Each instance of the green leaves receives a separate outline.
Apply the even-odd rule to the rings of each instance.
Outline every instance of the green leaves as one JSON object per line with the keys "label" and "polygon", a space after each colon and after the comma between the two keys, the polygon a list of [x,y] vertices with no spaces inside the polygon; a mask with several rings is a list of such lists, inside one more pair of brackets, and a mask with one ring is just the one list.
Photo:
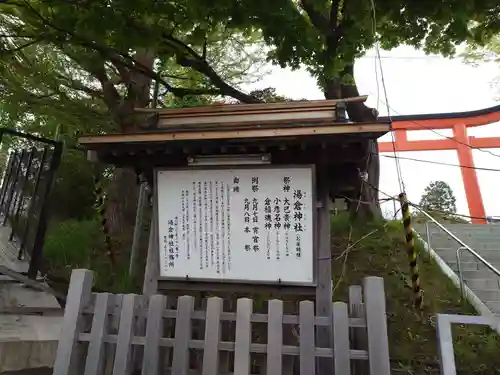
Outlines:
{"label": "green leaves", "polygon": [[426,188],[420,202],[420,206],[426,211],[431,212],[437,212],[447,214],[456,214],[456,199],[450,186],[446,182],[442,181],[434,181],[429,184]]}
{"label": "green leaves", "polygon": [[251,102],[256,99],[236,89],[238,85],[255,81],[262,75],[263,64],[267,61],[294,69],[305,67],[315,76],[322,87],[333,81],[356,87],[351,71],[354,61],[378,40],[384,49],[406,44],[447,55],[455,54],[455,45],[464,41],[486,42],[499,29],[497,0],[446,0],[433,4],[415,0],[282,0],[267,1],[261,0],[110,0],[98,2],[86,0],[72,1],[61,0],[41,1],[10,0],[8,4],[0,4],[0,28],[5,35],[0,40],[0,82],[4,116],[0,121],[34,127],[35,118],[43,118],[42,123],[69,122],[79,129],[93,126],[100,131],[111,131],[115,122],[122,130],[133,125],[133,107],[150,105],[153,81],[161,82],[164,104],[199,102],[191,95],[212,95],[230,96],[240,101]]}
{"label": "green leaves", "polygon": [[141,0],[110,0],[99,2],[84,0],[69,2],[65,0],[37,1],[11,0],[8,5],[0,4],[0,29],[6,33],[0,40],[0,77],[3,123],[44,133],[48,124],[65,123],[83,132],[117,131],[134,126],[133,108],[147,106],[151,100],[153,80],[160,81],[165,104],[207,102],[208,98],[179,100],[171,98],[202,94],[232,95],[242,100],[250,98],[231,86],[257,79],[262,74],[259,69],[265,61],[265,50],[259,42],[261,34],[251,26],[236,29],[230,27],[232,12],[239,14],[232,1],[210,1],[211,5],[200,0],[165,1]]}
{"label": "green leaves", "polygon": [[[271,61],[284,67],[296,68],[303,65],[322,82],[333,79],[341,79],[344,67],[353,64],[355,58],[360,56],[373,46],[376,38],[380,41],[382,48],[389,49],[405,44],[420,48],[430,53],[438,53],[448,56],[455,54],[455,45],[475,39],[482,44],[490,38],[493,30],[500,28],[498,21],[499,8],[497,0],[472,1],[468,0],[448,0],[432,3],[415,0],[396,1],[388,0],[369,1],[365,0],[351,0],[341,3],[336,0],[313,0],[287,1],[281,0],[270,2],[242,0],[241,5],[262,31],[265,41],[271,48],[269,56]],[[339,7],[342,21],[337,25],[339,11],[330,16],[335,7]]]}

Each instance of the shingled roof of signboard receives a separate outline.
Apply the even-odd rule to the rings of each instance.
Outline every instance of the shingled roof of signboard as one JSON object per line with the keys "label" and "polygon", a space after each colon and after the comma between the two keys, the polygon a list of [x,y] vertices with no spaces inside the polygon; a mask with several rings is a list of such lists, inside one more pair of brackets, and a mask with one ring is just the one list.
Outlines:
{"label": "shingled roof of signboard", "polygon": [[301,142],[307,138],[349,134],[362,135],[372,138],[378,137],[390,130],[389,120],[366,123],[355,123],[347,121],[343,115],[346,101],[366,101],[366,96],[339,100],[326,100],[255,104],[236,104],[186,108],[164,109],[137,109],[137,113],[144,114],[143,121],[137,126],[140,130],[135,133],[84,136],[79,139],[80,145],[89,150],[106,148],[111,149],[119,145],[141,144],[141,148],[161,142],[163,148],[166,143],[186,145],[196,143],[216,143],[220,146],[231,144],[264,144],[279,138],[281,145],[300,138]]}

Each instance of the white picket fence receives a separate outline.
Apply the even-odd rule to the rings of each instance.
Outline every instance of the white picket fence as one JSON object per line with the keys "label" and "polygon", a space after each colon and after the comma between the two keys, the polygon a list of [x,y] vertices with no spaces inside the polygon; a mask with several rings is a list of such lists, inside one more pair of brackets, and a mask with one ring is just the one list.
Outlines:
{"label": "white picket fence", "polygon": [[[207,299],[203,309],[195,309],[195,298],[190,296],[178,297],[175,308],[167,308],[167,297],[162,295],[142,296],[133,294],[117,295],[106,293],[92,294],[92,272],[87,270],[74,270],[72,276],[53,375],[103,374],[122,375],[134,374],[153,375],[167,373],[178,375],[198,374],[207,375],[229,374],[246,375],[253,373],[272,375],[299,373],[303,375],[316,375],[317,360],[330,360],[336,375],[362,374],[389,375],[390,369],[383,279],[376,277],[366,277],[362,286],[350,286],[349,303],[333,302],[333,317],[316,317],[314,310],[314,302],[300,301],[298,315],[285,314],[283,300],[271,300],[267,302],[267,314],[254,313],[252,299],[238,298],[235,312],[224,312],[222,298],[212,297]],[[316,346],[315,331],[324,328],[331,330],[332,345],[328,348]],[[294,331],[295,344],[284,344],[284,333]],[[230,341],[221,336],[228,328],[234,330]],[[257,355],[261,365],[256,371],[253,366]],[[255,335],[257,324],[260,328],[261,335]],[[292,369],[298,364],[298,372]]]}

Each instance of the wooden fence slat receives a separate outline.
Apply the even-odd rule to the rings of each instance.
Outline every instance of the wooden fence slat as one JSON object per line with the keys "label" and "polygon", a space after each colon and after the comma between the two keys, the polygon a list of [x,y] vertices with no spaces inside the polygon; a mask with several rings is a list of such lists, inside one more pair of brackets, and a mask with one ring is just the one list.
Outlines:
{"label": "wooden fence slat", "polygon": [[95,307],[90,336],[90,340],[88,348],[84,375],[97,375],[102,373],[104,362],[104,352],[105,342],[104,337],[107,333],[108,311],[108,306],[110,294],[108,293],[100,293],[96,295],[95,302]]}
{"label": "wooden fence slat", "polygon": [[61,336],[59,340],[56,355],[53,374],[59,375],[78,374],[78,368],[79,352],[77,342],[81,326],[81,321],[80,316],[81,312],[90,299],[93,275],[92,271],[79,269],[81,270],[73,270],[70,281],[62,327]]}
{"label": "wooden fence slat", "polygon": [[[147,311],[147,306],[149,306],[149,296],[143,295],[139,295],[136,297],[136,301],[135,316],[136,314],[135,322],[134,335],[140,337],[146,337],[146,324],[148,309]],[[144,346],[132,345],[132,373],[136,374],[140,372],[142,367],[143,360],[144,354]]]}
{"label": "wooden fence slat", "polygon": [[115,359],[113,369],[113,375],[129,375],[131,362],[131,344],[135,322],[136,294],[128,294],[123,297],[117,341]]}
{"label": "wooden fence slat", "polygon": [[[348,288],[349,298],[349,313],[352,318],[361,319],[364,323],[366,320],[362,292],[362,287],[359,285],[353,285]],[[351,334],[349,335],[352,339],[353,349],[363,350],[367,350],[367,346],[366,327],[350,327]],[[353,361],[351,372],[355,375],[363,375],[369,373],[368,362],[366,361]]]}
{"label": "wooden fence slat", "polygon": [[[118,334],[120,315],[124,294],[114,294],[110,296],[111,301],[110,304],[111,305],[110,309],[111,315],[108,322],[108,333],[113,334]],[[113,369],[115,355],[116,353],[116,342],[105,346],[104,350],[105,354],[104,365],[104,374],[111,374]]]}
{"label": "wooden fence slat", "polygon": [[334,364],[334,371],[335,375],[351,375],[350,366],[350,344],[349,337],[348,314],[348,308],[346,303],[342,302],[334,302],[332,307],[333,321],[333,342]]}
{"label": "wooden fence slat", "polygon": [[349,310],[350,316],[355,317],[360,317],[359,306],[363,303],[362,292],[362,287],[359,285],[352,285],[348,288]]}
{"label": "wooden fence slat", "polygon": [[315,344],[314,303],[310,301],[301,301],[299,304],[300,352],[300,375],[315,375]]}
{"label": "wooden fence slat", "polygon": [[267,333],[268,331],[267,340],[267,375],[276,374],[282,374],[282,356],[283,334],[283,301],[275,299],[268,301],[268,322]]}
{"label": "wooden fence slat", "polygon": [[187,375],[189,371],[189,342],[191,338],[191,318],[194,307],[194,297],[190,296],[182,296],[178,298],[177,316],[175,326],[175,337],[173,355],[172,374],[179,375]]}
{"label": "wooden fence slat", "polygon": [[234,365],[234,373],[240,375],[248,375],[250,372],[250,357],[251,333],[251,316],[253,309],[253,300],[246,298],[240,298],[237,302],[237,314],[235,338]]}
{"label": "wooden fence slat", "polygon": [[221,323],[220,318],[223,308],[223,300],[218,297],[210,297],[207,301],[205,328],[204,348],[203,359],[203,375],[219,375],[219,346],[221,335]]}
{"label": "wooden fence slat", "polygon": [[166,306],[166,297],[162,295],[152,295],[149,299],[149,301],[144,349],[142,369],[142,375],[157,375],[159,368],[159,351],[160,347],[159,343],[163,330],[163,311]]}
{"label": "wooden fence slat", "polygon": [[365,277],[363,283],[364,288],[363,292],[365,304],[365,308],[367,327],[368,350],[370,374],[385,375],[390,375],[390,370],[389,353],[385,297],[383,279],[379,277]]}

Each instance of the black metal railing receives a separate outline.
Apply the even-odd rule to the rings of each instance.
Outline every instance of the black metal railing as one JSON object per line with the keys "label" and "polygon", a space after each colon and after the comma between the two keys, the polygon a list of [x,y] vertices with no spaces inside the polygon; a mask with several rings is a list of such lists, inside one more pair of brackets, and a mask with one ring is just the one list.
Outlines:
{"label": "black metal railing", "polygon": [[28,276],[35,279],[41,267],[43,248],[48,217],[48,199],[54,180],[56,171],[60,163],[63,148],[61,142],[34,136],[9,129],[0,128],[0,142],[4,140],[5,135],[9,135],[21,142],[14,142],[9,151],[9,155],[3,175],[2,184],[0,190],[0,220],[2,225],[8,225],[11,229],[9,240],[16,244],[19,251],[18,258],[29,257],[29,265]]}

